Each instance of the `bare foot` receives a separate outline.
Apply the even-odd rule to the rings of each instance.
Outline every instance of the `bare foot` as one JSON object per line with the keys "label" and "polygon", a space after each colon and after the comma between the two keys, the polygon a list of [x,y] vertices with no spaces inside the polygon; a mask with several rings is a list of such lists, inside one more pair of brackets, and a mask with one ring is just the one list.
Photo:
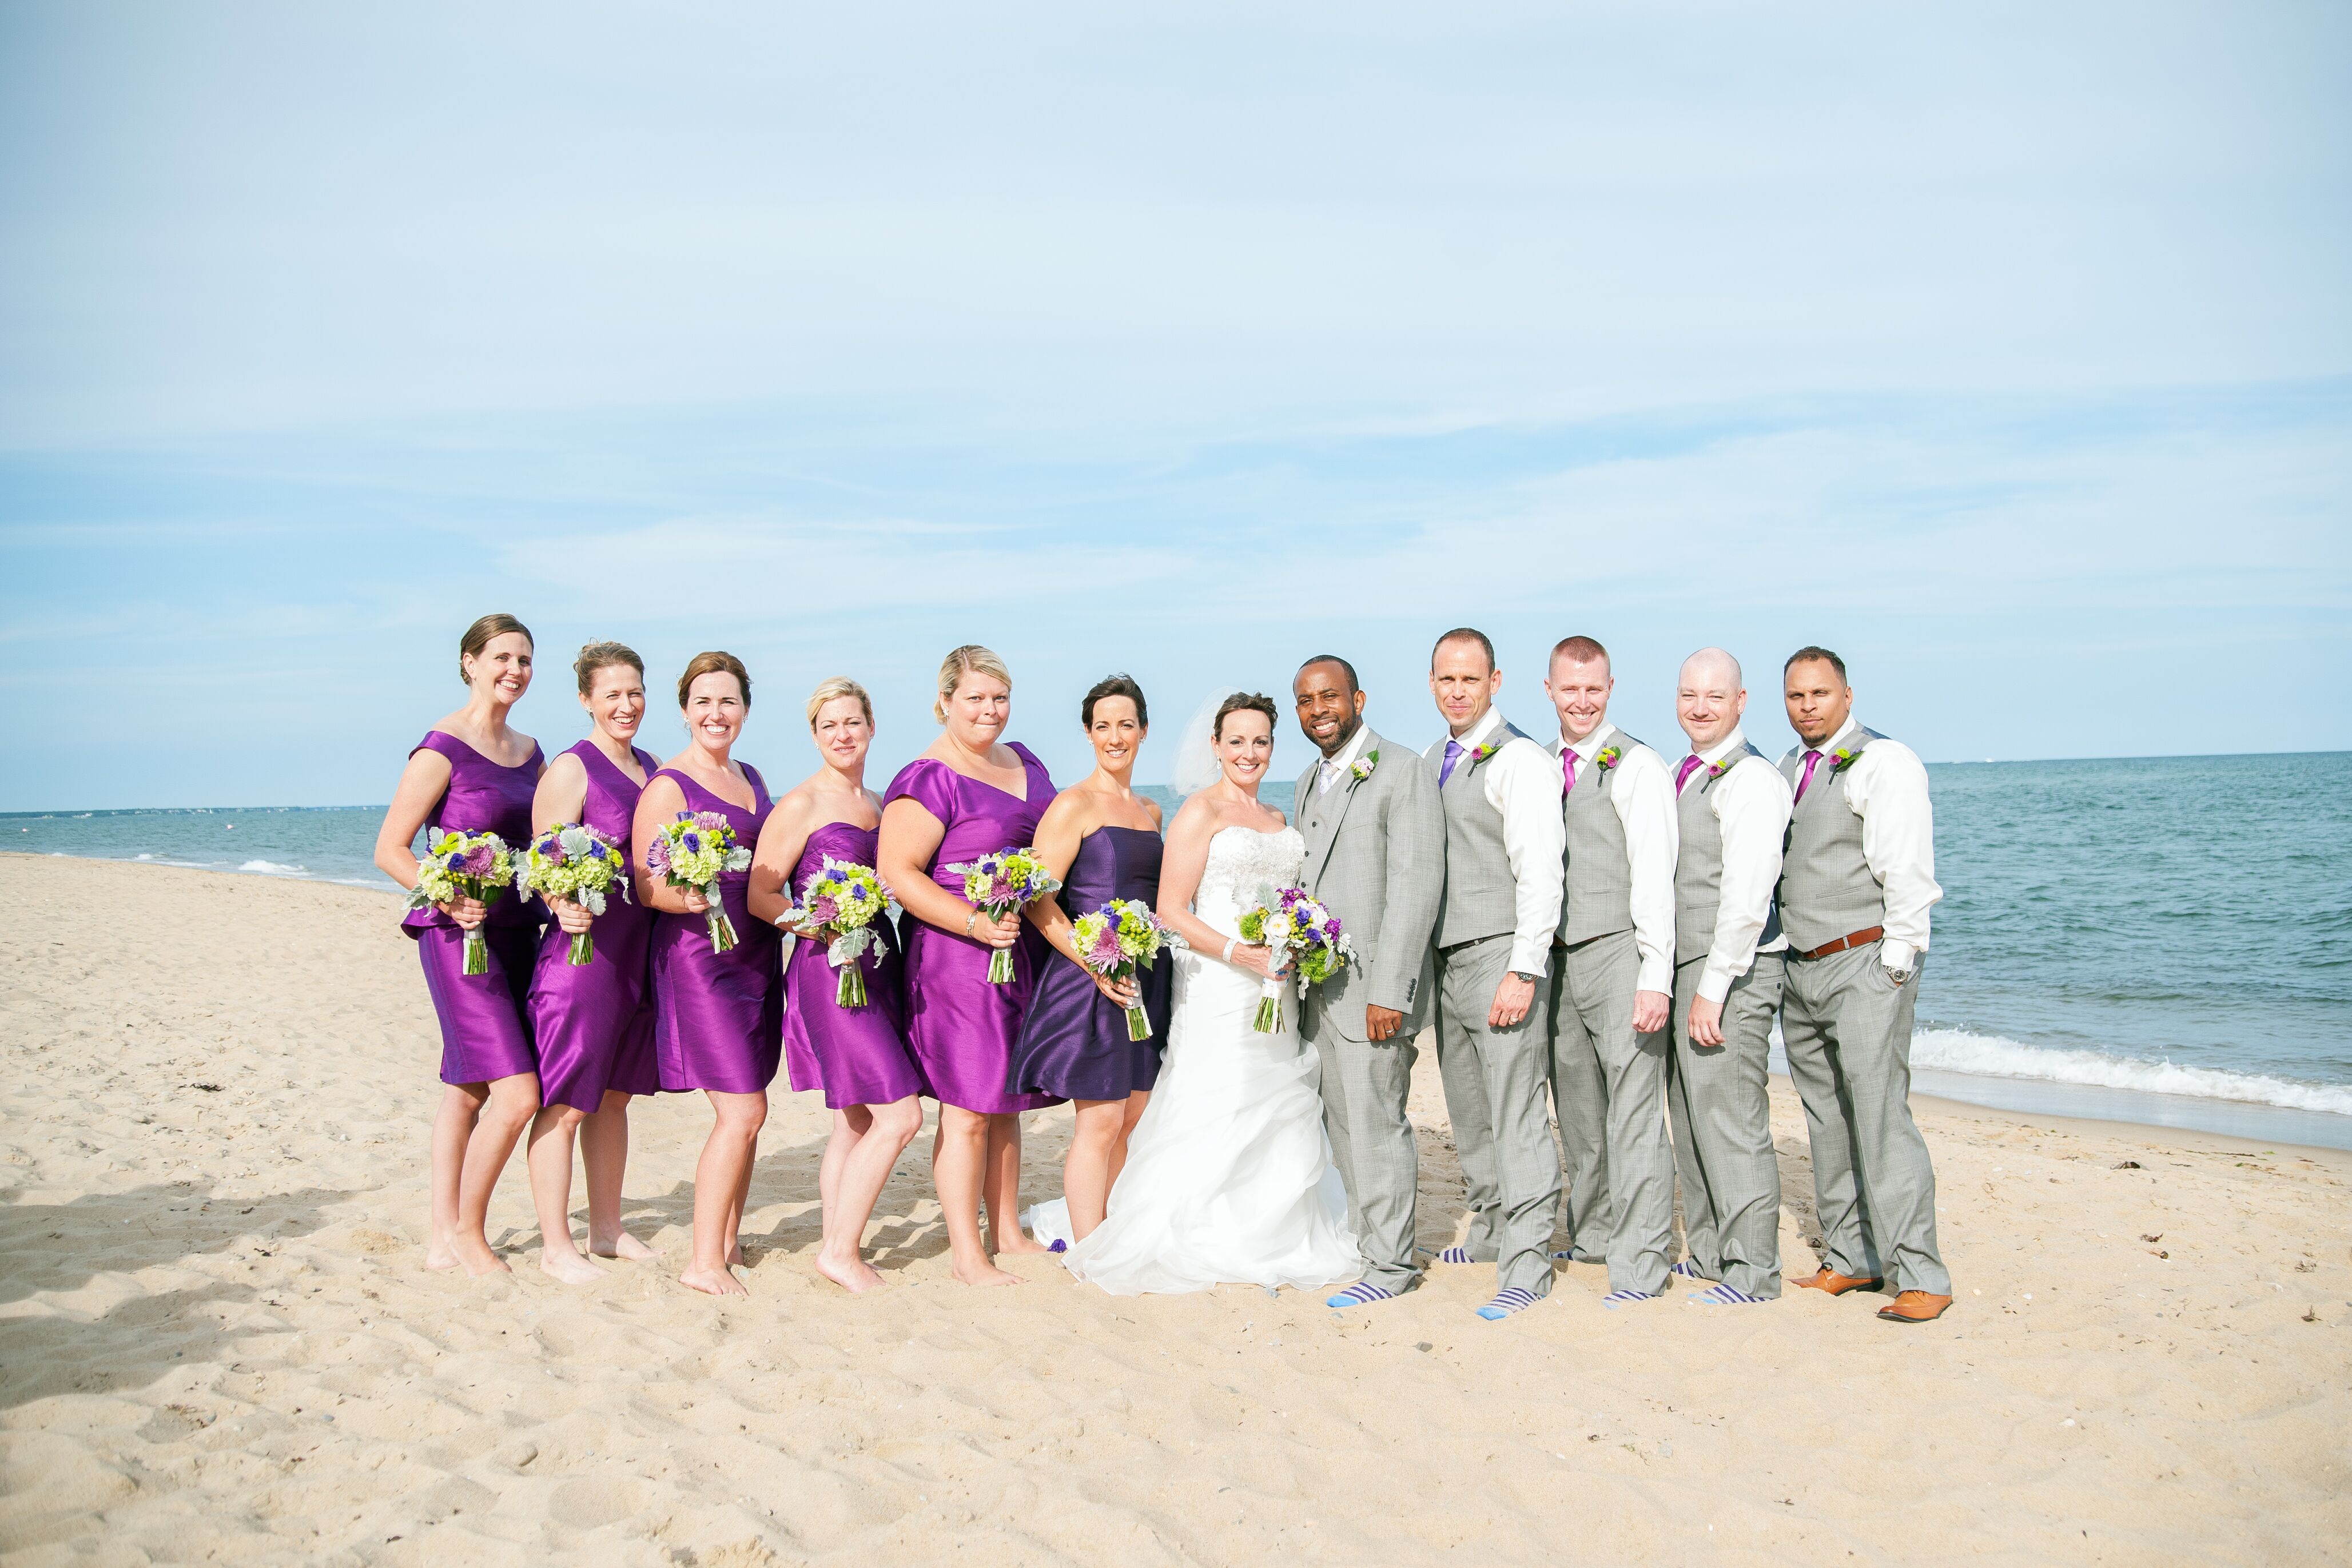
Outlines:
{"label": "bare foot", "polygon": [[575,1250],[559,1250],[543,1247],[540,1258],[540,1268],[564,1284],[582,1285],[593,1283],[602,1278],[602,1271]]}
{"label": "bare foot", "polygon": [[681,1282],[697,1290],[718,1296],[748,1296],[748,1289],[727,1269],[712,1270],[690,1267],[678,1277]]}
{"label": "bare foot", "polygon": [[730,1268],[746,1267],[746,1260],[743,1249],[740,1241],[730,1247],[728,1258],[728,1264]]}
{"label": "bare foot", "polygon": [[511,1271],[506,1262],[483,1240],[469,1237],[459,1240],[456,1245],[457,1260],[472,1278]]}
{"label": "bare foot", "polygon": [[589,1249],[594,1256],[630,1260],[648,1260],[659,1256],[655,1250],[625,1231],[621,1231],[613,1237],[600,1240],[592,1237]]}
{"label": "bare foot", "polygon": [[436,1237],[428,1246],[424,1266],[432,1270],[445,1271],[458,1267],[460,1260],[451,1242],[446,1238]]}
{"label": "bare foot", "polygon": [[1048,1255],[1051,1247],[1035,1241],[1017,1227],[992,1249],[1003,1255]]}
{"label": "bare foot", "polygon": [[983,1259],[970,1267],[959,1262],[953,1268],[953,1277],[961,1282],[975,1287],[1015,1285],[1024,1282],[1019,1277],[999,1268]]}
{"label": "bare foot", "polygon": [[814,1265],[819,1273],[855,1294],[881,1287],[884,1283],[882,1277],[861,1258],[854,1256],[845,1260],[835,1260],[820,1250]]}

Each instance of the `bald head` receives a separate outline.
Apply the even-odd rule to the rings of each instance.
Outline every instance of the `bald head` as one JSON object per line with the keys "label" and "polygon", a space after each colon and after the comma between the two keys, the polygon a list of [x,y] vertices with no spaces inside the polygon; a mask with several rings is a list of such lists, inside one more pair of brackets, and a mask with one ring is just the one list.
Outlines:
{"label": "bald head", "polygon": [[1744,687],[1744,677],[1738,661],[1724,648],[1710,647],[1698,650],[1686,658],[1681,668],[1680,684],[1687,688],[1696,679],[1735,692]]}
{"label": "bald head", "polygon": [[1707,647],[1692,654],[1684,661],[1678,679],[1677,716],[1695,753],[1702,753],[1728,739],[1738,728],[1747,701],[1738,661],[1721,647]]}

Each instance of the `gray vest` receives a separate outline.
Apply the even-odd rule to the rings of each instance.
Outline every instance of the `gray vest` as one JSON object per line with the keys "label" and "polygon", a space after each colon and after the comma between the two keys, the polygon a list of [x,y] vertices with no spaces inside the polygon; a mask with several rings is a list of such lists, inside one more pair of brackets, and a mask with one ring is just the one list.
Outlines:
{"label": "gray vest", "polygon": [[[1713,773],[1704,766],[1694,771],[1677,796],[1679,846],[1675,875],[1675,962],[1678,965],[1705,958],[1711,952],[1719,910],[1723,859],[1721,828],[1706,796],[1729,773]],[[1759,948],[1775,941],[1781,931],[1780,915],[1777,904],[1768,911],[1765,926],[1758,940]],[[1743,749],[1720,759],[1736,765],[1742,757],[1763,755],[1751,742],[1744,742]]]}
{"label": "gray vest", "polygon": [[[1564,797],[1563,813],[1567,835],[1563,857],[1565,884],[1558,941],[1571,946],[1632,928],[1630,858],[1622,823],[1612,801],[1617,768],[1601,768],[1596,758],[1579,762],[1576,787]],[[1628,752],[1641,742],[1612,725],[1602,749]]]}
{"label": "gray vest", "polygon": [[[1851,933],[1884,924],[1884,890],[1864,857],[1863,819],[1848,806],[1832,753],[1825,751],[1803,795],[1794,804],[1779,893],[1792,946],[1799,952],[1813,950]],[[1857,724],[1842,743],[1858,757],[1871,742],[1885,738]],[[1780,767],[1793,790],[1802,774],[1804,747],[1786,754]]]}
{"label": "gray vest", "polygon": [[[1440,949],[1516,931],[1517,920],[1516,880],[1509,865],[1502,814],[1486,797],[1483,773],[1491,759],[1465,753],[1439,792],[1447,828],[1444,892],[1433,942]],[[1490,739],[1499,746],[1513,737],[1527,738],[1507,722]],[[1443,767],[1444,742],[1440,742],[1430,757],[1433,780]]]}

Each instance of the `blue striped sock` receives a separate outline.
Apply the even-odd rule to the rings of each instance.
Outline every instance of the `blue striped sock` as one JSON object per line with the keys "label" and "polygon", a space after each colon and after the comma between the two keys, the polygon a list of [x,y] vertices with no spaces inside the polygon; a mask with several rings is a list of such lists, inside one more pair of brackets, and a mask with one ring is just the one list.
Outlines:
{"label": "blue striped sock", "polygon": [[1446,1247],[1435,1255],[1437,1262],[1450,1264],[1471,1264],[1474,1260],[1466,1247],[1459,1245]]}
{"label": "blue striped sock", "polygon": [[1686,1300],[1704,1306],[1749,1304],[1761,1304],[1762,1299],[1748,1294],[1727,1284],[1718,1283],[1704,1292],[1691,1293]]}
{"label": "blue striped sock", "polygon": [[1672,1266],[1669,1271],[1672,1276],[1696,1280],[1710,1279],[1716,1277],[1702,1270],[1690,1258],[1685,1258]]}
{"label": "blue striped sock", "polygon": [[1395,1299],[1398,1293],[1368,1281],[1360,1281],[1327,1299],[1326,1307],[1339,1309]]}
{"label": "blue striped sock", "polygon": [[1655,1295],[1631,1289],[1619,1289],[1611,1292],[1603,1298],[1601,1303],[1605,1309],[1613,1310],[1631,1304],[1657,1300]]}
{"label": "blue striped sock", "polygon": [[1534,1305],[1538,1299],[1531,1292],[1520,1288],[1504,1288],[1488,1303],[1476,1309],[1476,1314],[1486,1321],[1498,1321]]}

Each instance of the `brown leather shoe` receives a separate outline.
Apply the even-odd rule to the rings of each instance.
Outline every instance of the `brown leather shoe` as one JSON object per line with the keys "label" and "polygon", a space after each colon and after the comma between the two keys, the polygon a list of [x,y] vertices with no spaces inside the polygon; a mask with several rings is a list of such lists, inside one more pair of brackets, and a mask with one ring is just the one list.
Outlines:
{"label": "brown leather shoe", "polygon": [[1814,1276],[1789,1281],[1799,1288],[1818,1289],[1833,1296],[1858,1289],[1879,1289],[1885,1281],[1879,1278],[1858,1278],[1841,1275],[1822,1266]]}
{"label": "brown leather shoe", "polygon": [[1933,1321],[1943,1314],[1952,1304],[1953,1297],[1914,1289],[1900,1291],[1895,1302],[1881,1309],[1876,1315],[1883,1320],[1899,1323],[1916,1324]]}

